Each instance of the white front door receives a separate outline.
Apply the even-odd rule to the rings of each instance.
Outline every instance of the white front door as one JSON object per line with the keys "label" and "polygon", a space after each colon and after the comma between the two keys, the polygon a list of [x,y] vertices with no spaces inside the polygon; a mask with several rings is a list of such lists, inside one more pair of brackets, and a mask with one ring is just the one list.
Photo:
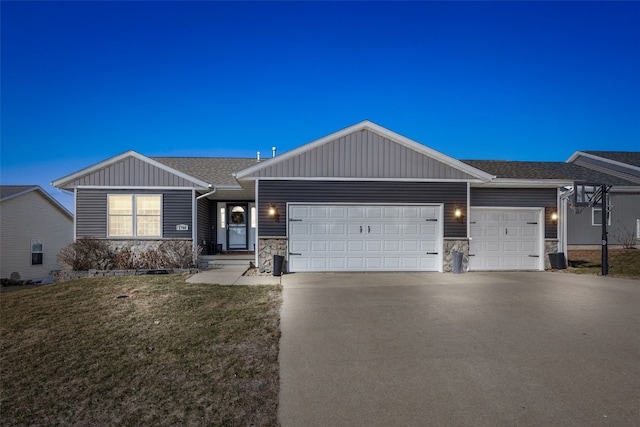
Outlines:
{"label": "white front door", "polygon": [[289,270],[293,272],[332,271],[440,271],[442,264],[442,238],[441,205],[408,205],[404,206],[382,205],[318,205],[290,204],[288,210],[289,262]]}
{"label": "white front door", "polygon": [[470,212],[469,270],[473,271],[486,270],[544,270],[544,208],[489,208],[471,207]]}

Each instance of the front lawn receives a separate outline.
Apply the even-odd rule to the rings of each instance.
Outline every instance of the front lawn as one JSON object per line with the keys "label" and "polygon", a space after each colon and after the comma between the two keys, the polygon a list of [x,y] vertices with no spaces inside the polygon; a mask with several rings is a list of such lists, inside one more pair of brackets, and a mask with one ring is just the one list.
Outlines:
{"label": "front lawn", "polygon": [[85,279],[2,294],[0,334],[1,366],[0,425],[144,425],[155,426],[218,425],[267,426],[276,425],[279,381],[278,359],[280,288],[271,286],[250,287],[189,284],[180,275],[140,276]]}
{"label": "front lawn", "polygon": [[[640,279],[640,249],[612,249],[608,251],[608,257],[609,275],[613,277]],[[569,272],[583,274],[601,274],[602,264],[600,250],[568,250],[568,257],[569,266],[567,270]]]}

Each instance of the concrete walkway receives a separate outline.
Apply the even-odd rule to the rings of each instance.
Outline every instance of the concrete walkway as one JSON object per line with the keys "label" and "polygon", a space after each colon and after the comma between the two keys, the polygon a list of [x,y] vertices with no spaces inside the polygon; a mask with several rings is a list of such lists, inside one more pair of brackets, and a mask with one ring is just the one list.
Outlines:
{"label": "concrete walkway", "polygon": [[281,281],[280,277],[268,276],[242,276],[247,271],[247,267],[243,266],[237,266],[229,265],[216,269],[206,270],[195,274],[186,280],[189,283],[204,283],[224,285],[279,285]]}
{"label": "concrete walkway", "polygon": [[279,417],[282,426],[531,426],[637,425],[640,415],[640,281],[561,273],[508,273],[448,274],[415,273],[293,274],[283,276],[283,304],[281,315],[280,372],[281,378]]}

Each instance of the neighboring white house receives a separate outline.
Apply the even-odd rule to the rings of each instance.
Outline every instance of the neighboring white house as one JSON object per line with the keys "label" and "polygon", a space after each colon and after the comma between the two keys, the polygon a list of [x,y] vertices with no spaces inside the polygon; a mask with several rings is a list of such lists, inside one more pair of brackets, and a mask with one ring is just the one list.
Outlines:
{"label": "neighboring white house", "polygon": [[51,280],[52,271],[61,269],[56,260],[57,255],[61,248],[73,242],[73,215],[38,185],[0,186],[0,278],[38,281]]}

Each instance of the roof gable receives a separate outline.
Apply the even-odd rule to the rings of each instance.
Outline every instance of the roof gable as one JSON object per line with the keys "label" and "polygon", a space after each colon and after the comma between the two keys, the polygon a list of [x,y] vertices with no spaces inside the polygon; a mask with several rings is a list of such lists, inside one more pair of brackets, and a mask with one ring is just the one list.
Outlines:
{"label": "roof gable", "polygon": [[33,192],[38,194],[69,218],[73,218],[72,213],[68,211],[65,207],[38,185],[10,185],[4,186],[0,186],[0,202],[3,202],[20,197]]}
{"label": "roof gable", "polygon": [[84,186],[153,187],[178,187],[209,188],[211,184],[145,156],[131,150],[52,182],[54,187],[70,190],[78,186]]}
{"label": "roof gable", "polygon": [[491,180],[493,176],[373,123],[369,121],[364,121],[324,137],[237,173],[237,178],[260,178],[283,179],[289,178],[356,179],[410,179],[439,181],[446,180]]}
{"label": "roof gable", "polygon": [[601,151],[576,151],[566,162],[578,165],[606,174],[640,184],[640,152],[623,152]]}

